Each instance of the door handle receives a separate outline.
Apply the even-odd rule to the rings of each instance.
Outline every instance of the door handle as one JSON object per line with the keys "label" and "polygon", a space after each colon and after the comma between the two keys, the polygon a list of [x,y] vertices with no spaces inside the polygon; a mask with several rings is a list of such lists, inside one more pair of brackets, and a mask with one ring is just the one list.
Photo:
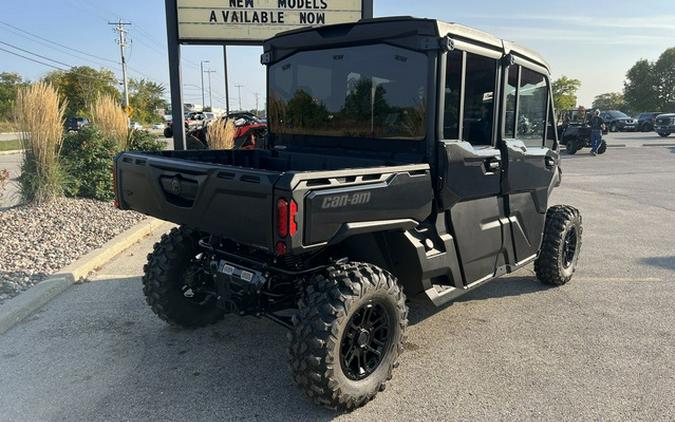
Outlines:
{"label": "door handle", "polygon": [[495,158],[491,158],[486,160],[485,161],[485,166],[487,171],[491,172],[496,171],[501,167],[501,161]]}

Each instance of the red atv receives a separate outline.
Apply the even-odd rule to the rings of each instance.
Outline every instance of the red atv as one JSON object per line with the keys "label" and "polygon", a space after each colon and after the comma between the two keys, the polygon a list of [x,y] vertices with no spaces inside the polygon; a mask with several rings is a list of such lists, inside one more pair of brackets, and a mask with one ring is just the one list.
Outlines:
{"label": "red atv", "polygon": [[[226,117],[222,117],[211,124],[220,124],[225,125],[229,119],[233,119],[237,131],[235,136],[233,149],[255,149],[259,142],[262,142],[267,134],[267,122],[248,112],[240,112],[236,113],[231,113]],[[208,126],[204,126],[192,129],[186,135],[187,149],[209,149]]]}

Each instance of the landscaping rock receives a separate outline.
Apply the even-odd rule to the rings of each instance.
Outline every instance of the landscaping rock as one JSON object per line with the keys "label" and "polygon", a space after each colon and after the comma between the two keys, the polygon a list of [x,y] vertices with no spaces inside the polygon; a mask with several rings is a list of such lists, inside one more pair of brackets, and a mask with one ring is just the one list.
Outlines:
{"label": "landscaping rock", "polygon": [[130,211],[121,211],[113,207],[111,203],[84,199],[69,199],[63,198],[41,206],[25,205],[0,211],[0,305],[6,300],[33,286],[85,254],[101,246],[115,236],[145,218],[142,214]]}

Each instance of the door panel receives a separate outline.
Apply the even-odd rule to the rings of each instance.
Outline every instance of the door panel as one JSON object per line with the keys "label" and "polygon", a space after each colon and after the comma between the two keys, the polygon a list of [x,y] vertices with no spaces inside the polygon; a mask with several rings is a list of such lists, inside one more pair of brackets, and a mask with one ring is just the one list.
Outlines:
{"label": "door panel", "polygon": [[439,155],[441,159],[441,168],[445,169],[442,179],[439,199],[442,209],[446,210],[447,223],[455,239],[459,257],[462,266],[465,285],[495,274],[497,258],[503,247],[503,239],[501,219],[505,216],[503,199],[500,195],[501,177],[501,153],[498,149],[490,147],[474,147],[466,141],[447,141],[442,143]]}
{"label": "door panel", "polygon": [[452,226],[458,245],[458,250],[463,269],[465,285],[494,275],[496,268],[497,258],[502,249],[503,238],[500,218],[503,214],[503,202],[500,197],[494,196],[457,203],[451,208],[450,215]]}
{"label": "door panel", "polygon": [[503,193],[508,199],[508,212],[516,259],[518,263],[537,253],[541,242],[541,234],[545,220],[545,216],[548,205],[549,188],[556,173],[559,157],[557,152],[545,147],[528,147],[523,143],[517,140],[504,140],[506,158],[503,185]]}

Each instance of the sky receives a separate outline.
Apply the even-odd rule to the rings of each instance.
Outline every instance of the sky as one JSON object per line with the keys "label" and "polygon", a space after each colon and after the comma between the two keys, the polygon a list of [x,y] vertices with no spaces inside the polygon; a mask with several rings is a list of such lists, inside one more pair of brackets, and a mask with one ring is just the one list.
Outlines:
{"label": "sky", "polygon": [[[374,0],[375,17],[408,15],[433,18],[465,24],[519,43],[541,53],[551,65],[553,79],[563,75],[583,81],[577,96],[580,104],[589,105],[597,94],[622,90],[626,71],[639,59],[655,60],[666,48],[675,47],[675,0],[583,0],[550,1],[534,0],[513,1],[495,0],[480,0],[468,2],[464,0]],[[117,37],[108,22],[120,19],[131,22],[129,37],[132,41],[127,53],[131,79],[145,78],[168,85],[168,74],[164,0],[23,0],[3,3],[0,13],[0,72],[16,72],[31,80],[37,80],[52,68],[9,54],[1,49],[10,50],[56,66],[74,66],[111,67],[121,79],[119,64],[119,48],[115,42]],[[240,85],[242,107],[246,109],[254,108],[258,92],[261,109],[264,103],[265,85],[264,67],[259,62],[262,47],[231,47],[227,49],[231,108],[237,109],[239,105],[239,89],[234,85]],[[225,92],[222,46],[184,46],[182,50],[184,62],[183,72],[185,102],[201,103],[200,61],[208,60],[204,67],[211,70],[214,107],[224,108]],[[86,54],[72,52],[26,34],[21,30],[79,50]],[[15,46],[59,62],[48,61],[15,49]]]}

